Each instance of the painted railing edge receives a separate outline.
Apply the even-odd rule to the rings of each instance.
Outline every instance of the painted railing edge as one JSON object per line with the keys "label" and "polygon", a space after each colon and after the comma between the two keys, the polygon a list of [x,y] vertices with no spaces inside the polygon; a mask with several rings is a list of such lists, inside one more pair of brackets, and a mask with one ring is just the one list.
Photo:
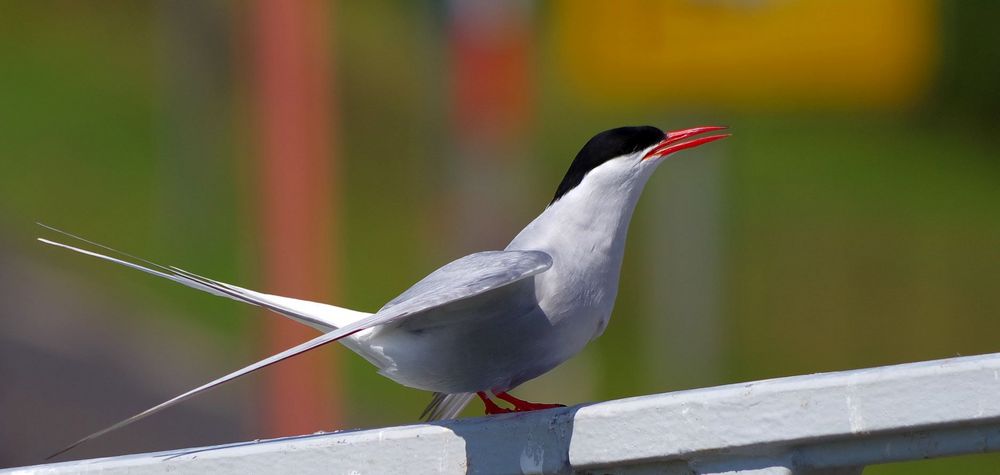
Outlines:
{"label": "painted railing edge", "polygon": [[591,472],[723,473],[743,470],[758,473],[858,473],[866,465],[943,456],[1000,451],[1000,357],[999,353],[829,373],[797,376],[645,396],[544,411],[376,429],[350,431],[13,468],[0,473],[461,473],[546,473]]}

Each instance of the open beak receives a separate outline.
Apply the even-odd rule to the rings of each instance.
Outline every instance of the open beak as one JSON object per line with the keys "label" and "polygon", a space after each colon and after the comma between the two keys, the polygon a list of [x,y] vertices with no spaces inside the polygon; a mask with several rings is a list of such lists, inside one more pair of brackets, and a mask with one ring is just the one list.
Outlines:
{"label": "open beak", "polygon": [[682,150],[694,147],[728,137],[732,134],[722,134],[706,136],[683,142],[683,140],[693,136],[709,132],[717,131],[726,129],[726,127],[712,126],[705,126],[667,132],[666,138],[654,146],[643,158],[643,160],[663,157]]}

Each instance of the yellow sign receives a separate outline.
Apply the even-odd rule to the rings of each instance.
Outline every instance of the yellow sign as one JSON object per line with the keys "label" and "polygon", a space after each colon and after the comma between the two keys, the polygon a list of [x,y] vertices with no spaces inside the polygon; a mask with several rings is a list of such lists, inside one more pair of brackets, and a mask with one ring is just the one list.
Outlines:
{"label": "yellow sign", "polygon": [[606,101],[631,101],[702,105],[711,104],[794,107],[897,106],[909,103],[926,89],[937,54],[937,11],[932,0],[640,0],[602,1],[560,0],[553,5],[551,18],[556,60],[567,82],[587,96]]}

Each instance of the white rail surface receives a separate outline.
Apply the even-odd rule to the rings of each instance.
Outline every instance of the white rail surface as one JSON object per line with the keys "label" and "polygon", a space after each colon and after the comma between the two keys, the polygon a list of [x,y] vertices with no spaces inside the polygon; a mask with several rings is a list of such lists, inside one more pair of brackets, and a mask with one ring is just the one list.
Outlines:
{"label": "white rail surface", "polygon": [[316,435],[7,469],[2,473],[192,473],[332,473],[355,474],[406,473],[646,473],[689,474],[751,473],[768,474],[857,474],[867,465],[1000,450],[1000,353],[841,372],[792,377],[640,397],[553,410],[407,426]]}

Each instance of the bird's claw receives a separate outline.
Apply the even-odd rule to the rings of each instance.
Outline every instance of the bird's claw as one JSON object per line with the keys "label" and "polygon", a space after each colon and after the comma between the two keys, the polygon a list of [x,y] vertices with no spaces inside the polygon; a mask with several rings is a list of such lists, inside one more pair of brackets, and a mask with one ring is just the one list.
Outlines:
{"label": "bird's claw", "polygon": [[504,408],[499,406],[483,392],[478,392],[477,394],[484,404],[485,410],[485,415],[492,415],[510,413],[516,411],[510,409]]}
{"label": "bird's claw", "polygon": [[[499,398],[511,404],[515,408],[512,410],[500,408],[490,400],[488,403],[505,413],[510,412],[527,412],[531,411],[549,409],[567,406],[560,404],[534,403],[522,400],[511,395],[505,392],[499,392],[494,394]],[[489,415],[491,409],[487,406],[487,412]],[[489,398],[484,398],[484,404],[488,399]]]}
{"label": "bird's claw", "polygon": [[495,393],[497,397],[511,404],[515,408],[509,409],[499,406],[483,392],[478,392],[479,399],[483,399],[483,404],[486,408],[486,415],[501,414],[508,414],[512,412],[521,412],[538,411],[544,409],[553,409],[559,407],[567,407],[563,404],[547,404],[534,402],[530,402],[517,398],[506,393]]}

